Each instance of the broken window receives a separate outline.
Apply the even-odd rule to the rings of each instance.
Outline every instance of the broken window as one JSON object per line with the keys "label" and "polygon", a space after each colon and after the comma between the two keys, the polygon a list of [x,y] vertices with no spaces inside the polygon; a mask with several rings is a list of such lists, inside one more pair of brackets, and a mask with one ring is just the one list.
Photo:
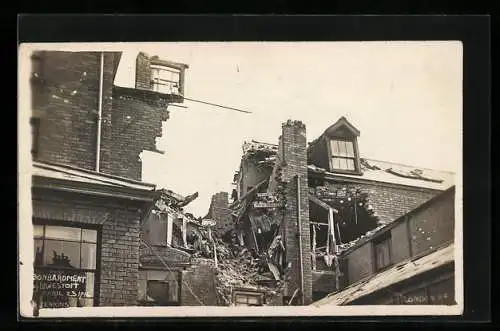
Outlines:
{"label": "broken window", "polygon": [[356,169],[355,163],[356,157],[354,151],[354,145],[353,141],[349,140],[331,139],[330,144],[332,159],[332,169],[340,170],[344,170],[355,171]]}
{"label": "broken window", "polygon": [[152,78],[152,85],[153,91],[168,94],[179,94],[180,90],[180,78],[181,72],[179,69],[162,65],[151,65]]}
{"label": "broken window", "polygon": [[262,293],[258,293],[246,292],[235,291],[234,294],[234,302],[236,306],[262,306],[263,304],[263,295]]}
{"label": "broken window", "polygon": [[380,270],[385,268],[391,264],[391,239],[390,232],[387,232],[387,235],[380,239],[381,240],[374,241],[375,265],[376,270]]}
{"label": "broken window", "polygon": [[95,281],[98,233],[96,229],[88,229],[76,227],[34,224],[34,298],[40,308],[53,308],[76,307],[94,306],[94,298],[99,296],[94,292]]}

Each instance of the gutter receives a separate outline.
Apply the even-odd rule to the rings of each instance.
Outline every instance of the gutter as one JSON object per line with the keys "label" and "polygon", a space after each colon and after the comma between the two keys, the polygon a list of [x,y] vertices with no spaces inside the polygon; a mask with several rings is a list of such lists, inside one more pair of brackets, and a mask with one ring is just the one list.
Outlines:
{"label": "gutter", "polygon": [[96,155],[96,172],[99,172],[100,168],[100,160],[101,138],[102,116],[103,81],[104,61],[104,54],[102,51],[100,54],[100,67],[99,90],[98,108],[97,125],[97,132]]}

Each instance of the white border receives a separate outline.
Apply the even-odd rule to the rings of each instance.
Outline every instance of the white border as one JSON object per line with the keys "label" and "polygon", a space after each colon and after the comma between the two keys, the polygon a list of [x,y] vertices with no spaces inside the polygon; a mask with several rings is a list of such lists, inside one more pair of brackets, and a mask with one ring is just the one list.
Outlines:
{"label": "white border", "polygon": [[[380,316],[459,315],[463,314],[463,244],[462,231],[463,227],[462,200],[463,195],[462,184],[462,163],[459,163],[455,172],[456,177],[455,210],[455,288],[457,305],[452,306],[392,305],[358,306],[329,306],[315,307],[311,306],[293,307],[284,306],[254,307],[215,307],[211,306],[195,307],[97,307],[87,308],[41,309],[39,317],[54,317],[58,318],[73,317],[191,317],[225,316],[246,317],[271,316]],[[29,83],[30,69],[30,53],[35,50],[96,51],[124,51],[131,48],[137,49],[142,45],[156,44],[149,43],[60,43],[20,44],[18,52],[18,143],[18,155],[19,219],[18,223],[19,245],[18,253],[19,261],[19,312],[22,317],[33,317],[33,310],[30,302],[33,288],[33,256],[31,190],[31,176],[32,170],[29,139],[30,135],[29,119],[31,96]],[[443,41],[440,43],[457,43],[461,46],[460,50],[463,60],[463,47],[460,41]],[[188,47],[196,43],[181,43]],[[425,43],[423,42],[394,42],[398,43]],[[462,146],[460,146],[460,160],[462,160]],[[222,45],[226,43],[209,43]],[[459,139],[461,145],[463,139]]]}

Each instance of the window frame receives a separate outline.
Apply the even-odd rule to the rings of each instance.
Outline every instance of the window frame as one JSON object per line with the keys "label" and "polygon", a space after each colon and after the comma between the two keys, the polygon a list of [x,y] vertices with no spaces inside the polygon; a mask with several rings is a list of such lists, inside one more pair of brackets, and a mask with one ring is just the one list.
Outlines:
{"label": "window frame", "polygon": [[[150,65],[151,79],[151,89],[157,93],[172,94],[177,95],[175,94],[183,95],[183,87],[184,69],[173,66],[162,64],[153,63]],[[178,81],[173,81],[161,78],[161,73],[168,72],[178,75]],[[166,81],[172,84],[172,85],[176,84],[176,88],[177,92],[171,91],[168,92],[164,90],[173,87],[169,84],[161,83],[160,80]],[[156,71],[158,74],[158,79],[155,75]]]}
{"label": "window frame", "polygon": [[[233,300],[233,305],[236,306],[262,306],[265,304],[264,299],[264,295],[262,292],[258,292],[245,290],[233,290],[232,296]],[[248,304],[248,301],[249,297],[257,297],[260,304],[256,305]],[[245,296],[246,298],[246,304],[243,303],[237,304],[236,297],[239,296]]]}
{"label": "window frame", "polygon": [[[180,278],[181,276],[179,272],[176,272],[177,279],[175,280],[177,288],[177,300],[175,301],[171,301],[167,300],[159,302],[160,301],[155,301],[155,303],[160,303],[155,306],[180,306],[181,304],[181,280]],[[170,284],[174,282],[170,280],[147,279],[146,282],[146,295],[149,296],[149,287],[150,283],[152,283],[161,284],[167,287],[167,299],[168,299],[170,292],[170,288],[171,290]]]}
{"label": "window frame", "polygon": [[[356,137],[329,136],[326,140],[327,150],[330,169],[332,172],[344,174],[354,174],[361,175],[360,166],[359,151]],[[353,157],[342,156],[338,155],[334,155],[332,143],[334,141],[339,141],[348,142],[352,143],[353,151]],[[354,169],[342,169],[334,166],[333,159],[338,158],[352,160],[354,164]]]}
{"label": "window frame", "polygon": [[[43,226],[44,228],[42,238],[36,238],[33,232],[32,238],[33,242],[36,240],[41,240],[44,248],[46,238],[45,237],[45,226],[57,226],[74,228],[92,230],[96,230],[95,255],[95,269],[81,268],[81,261],[80,262],[80,268],[71,268],[56,266],[36,266],[34,259],[33,264],[34,272],[36,269],[43,270],[49,270],[60,271],[75,270],[87,273],[91,271],[94,275],[93,294],[93,307],[96,307],[100,305],[100,290],[101,264],[102,232],[102,226],[95,224],[89,224],[45,219],[33,218],[32,225]],[[81,259],[82,249],[82,245],[84,243],[80,237],[80,241],[75,241],[60,239],[47,239],[50,240],[54,240],[74,242],[78,242],[80,246],[80,259]],[[42,256],[45,253],[42,247]]]}

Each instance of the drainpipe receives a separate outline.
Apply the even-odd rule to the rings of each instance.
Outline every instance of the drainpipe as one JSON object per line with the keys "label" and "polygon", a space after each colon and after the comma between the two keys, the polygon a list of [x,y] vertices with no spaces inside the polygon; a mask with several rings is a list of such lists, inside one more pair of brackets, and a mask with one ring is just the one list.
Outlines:
{"label": "drainpipe", "polygon": [[100,69],[99,92],[98,107],[97,128],[97,132],[96,155],[96,169],[95,167],[96,172],[100,172],[100,160],[101,138],[102,115],[102,109],[103,87],[103,82],[104,60],[104,54],[105,53],[101,52],[100,57]]}
{"label": "drainpipe", "polygon": [[300,175],[296,175],[297,185],[297,214],[298,228],[299,252],[300,274],[300,282],[301,302],[303,306],[305,301],[304,288],[304,275],[303,266],[302,243],[302,236],[301,227],[300,216],[301,212],[300,203]]}

